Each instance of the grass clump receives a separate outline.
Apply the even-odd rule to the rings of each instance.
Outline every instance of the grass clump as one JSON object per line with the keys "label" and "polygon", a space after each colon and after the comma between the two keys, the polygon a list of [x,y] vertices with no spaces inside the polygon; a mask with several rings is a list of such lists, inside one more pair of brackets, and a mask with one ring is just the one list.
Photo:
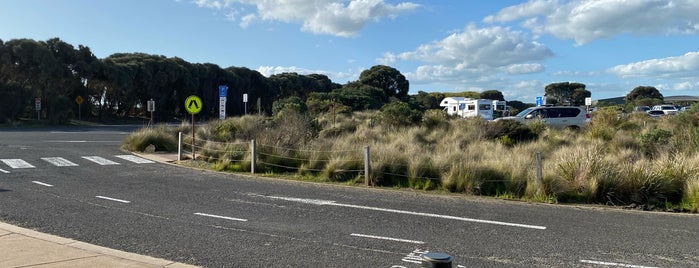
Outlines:
{"label": "grass clump", "polygon": [[160,151],[165,152],[176,152],[178,143],[177,139],[177,135],[164,126],[159,126],[154,128],[144,128],[132,133],[126,137],[122,144],[122,149],[130,151],[145,152],[148,147],[152,148],[152,150],[156,152]]}

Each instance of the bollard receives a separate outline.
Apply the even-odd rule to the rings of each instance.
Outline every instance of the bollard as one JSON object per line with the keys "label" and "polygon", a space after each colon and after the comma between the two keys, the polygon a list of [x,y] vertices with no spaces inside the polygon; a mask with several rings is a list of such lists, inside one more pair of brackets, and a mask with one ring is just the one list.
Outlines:
{"label": "bollard", "polygon": [[178,135],[178,156],[177,161],[181,161],[182,159],[182,153],[183,139],[182,132],[179,132]]}
{"label": "bollard", "polygon": [[422,255],[422,268],[451,268],[452,266],[453,257],[447,254],[443,253],[435,253],[429,252],[431,253],[426,253]]}

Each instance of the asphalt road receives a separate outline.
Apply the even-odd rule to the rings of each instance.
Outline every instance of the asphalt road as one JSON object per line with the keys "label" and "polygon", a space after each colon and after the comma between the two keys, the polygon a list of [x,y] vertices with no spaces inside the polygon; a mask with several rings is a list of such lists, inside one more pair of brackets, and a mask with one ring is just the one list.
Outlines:
{"label": "asphalt road", "polygon": [[0,130],[0,220],[23,227],[120,250],[209,267],[420,267],[418,255],[427,252],[443,252],[454,257],[454,267],[699,267],[699,216],[695,215],[628,211],[614,209],[535,204],[451,195],[297,182],[202,171],[125,157],[128,153],[118,150],[121,142],[134,126],[19,130]]}

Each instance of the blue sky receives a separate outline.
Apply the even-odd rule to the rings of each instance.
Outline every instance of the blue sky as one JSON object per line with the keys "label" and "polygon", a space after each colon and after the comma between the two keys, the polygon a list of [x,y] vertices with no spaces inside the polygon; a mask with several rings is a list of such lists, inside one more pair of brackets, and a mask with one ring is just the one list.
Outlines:
{"label": "blue sky", "polygon": [[181,58],[194,63],[213,63],[222,67],[239,66],[257,70],[268,76],[280,72],[321,73],[341,84],[358,79],[360,72],[382,63],[396,68],[410,80],[410,93],[500,90],[507,100],[535,101],[547,84],[566,81],[584,83],[594,99],[624,96],[636,86],[655,86],[664,96],[699,95],[699,0],[565,0],[497,1],[469,0],[438,1],[418,0],[129,0],[0,0],[0,40],[27,38],[41,41],[57,37],[71,44],[88,46],[98,58],[104,58],[114,53],[140,52]]}

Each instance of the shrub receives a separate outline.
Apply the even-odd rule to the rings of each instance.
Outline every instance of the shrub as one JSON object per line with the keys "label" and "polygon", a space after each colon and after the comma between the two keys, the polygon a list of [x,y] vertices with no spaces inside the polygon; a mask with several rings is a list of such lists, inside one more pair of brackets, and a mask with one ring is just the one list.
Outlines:
{"label": "shrub", "polygon": [[429,130],[440,128],[448,128],[449,124],[446,112],[439,110],[433,109],[431,110],[427,110],[424,114],[422,120],[422,126]]}
{"label": "shrub", "polygon": [[496,139],[501,141],[505,145],[513,145],[519,142],[523,142],[530,141],[536,139],[538,135],[531,130],[528,126],[516,121],[512,120],[497,120],[499,121],[488,122],[485,129],[485,138],[490,139]]}
{"label": "shrub", "polygon": [[132,133],[126,137],[122,145],[123,150],[141,152],[145,151],[147,146],[153,145],[156,151],[176,152],[178,143],[177,138],[166,130],[165,127],[159,127],[155,128],[144,128]]}
{"label": "shrub", "polygon": [[639,136],[639,142],[641,149],[646,156],[653,158],[657,154],[665,151],[669,149],[669,141],[672,136],[672,132],[660,128],[656,128],[644,133]]}

